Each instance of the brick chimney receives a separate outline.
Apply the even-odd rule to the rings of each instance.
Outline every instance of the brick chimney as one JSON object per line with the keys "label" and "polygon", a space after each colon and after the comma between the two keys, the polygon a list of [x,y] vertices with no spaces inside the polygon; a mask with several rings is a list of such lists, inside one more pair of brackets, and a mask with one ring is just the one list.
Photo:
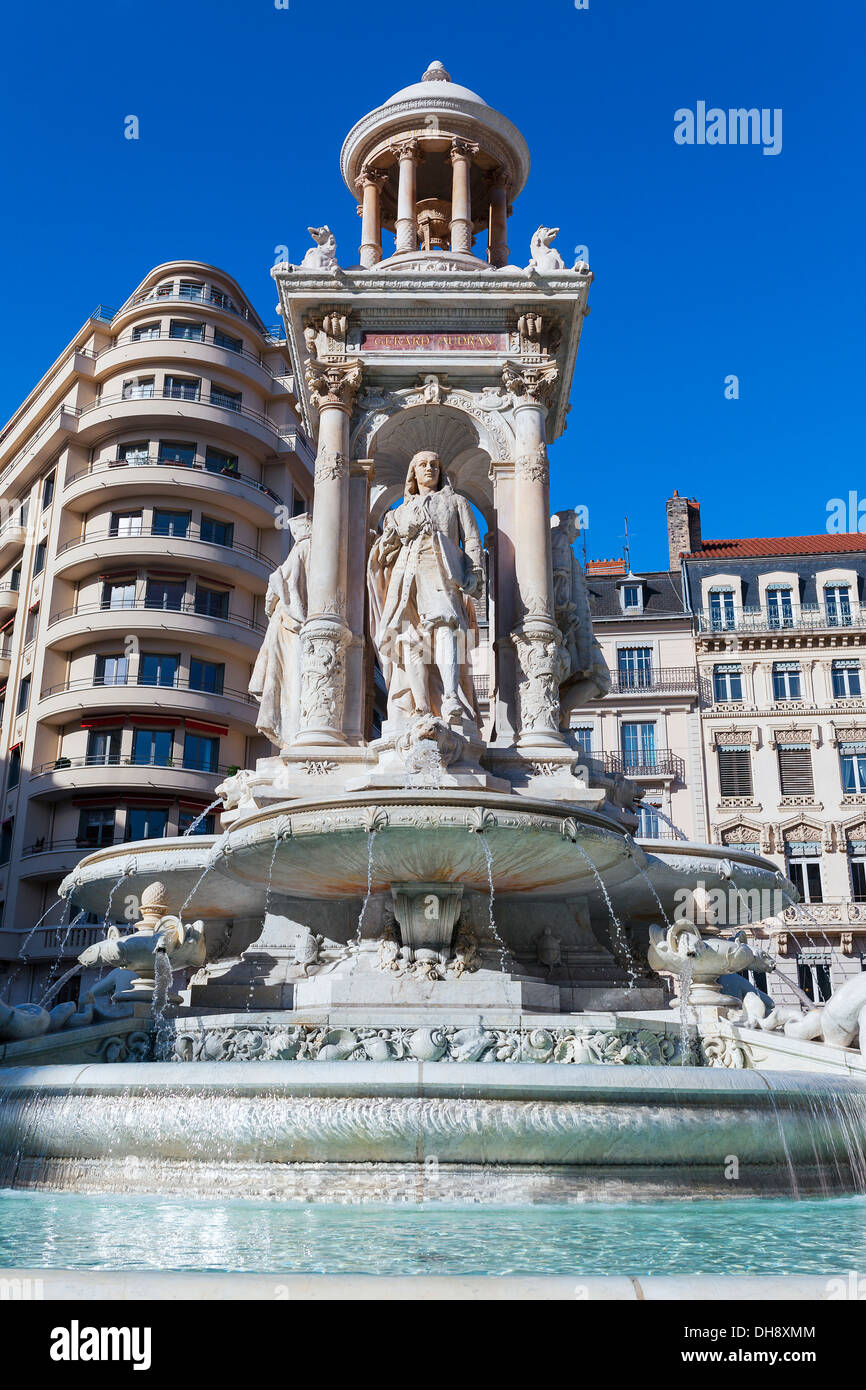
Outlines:
{"label": "brick chimney", "polygon": [[701,550],[700,505],[698,501],[682,497],[675,491],[672,497],[667,500],[666,507],[669,548],[669,564],[671,570],[679,569],[681,555]]}
{"label": "brick chimney", "polygon": [[588,576],[597,575],[615,575],[620,576],[626,574],[626,563],[624,559],[602,559],[600,560],[588,560],[585,567],[585,571]]}

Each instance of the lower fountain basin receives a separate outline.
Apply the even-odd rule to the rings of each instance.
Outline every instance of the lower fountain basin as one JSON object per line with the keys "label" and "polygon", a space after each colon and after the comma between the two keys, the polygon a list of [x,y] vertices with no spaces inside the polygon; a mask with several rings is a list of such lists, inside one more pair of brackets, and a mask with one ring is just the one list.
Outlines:
{"label": "lower fountain basin", "polygon": [[[859,1080],[794,1073],[762,1074],[721,1069],[499,1064],[376,1064],[285,1062],[103,1065],[0,1070],[0,1186],[72,1188],[76,1190],[272,1196],[310,1201],[568,1201],[612,1196],[742,1195],[865,1190],[866,1085]],[[730,1181],[730,1155],[738,1157],[738,1181]]]}

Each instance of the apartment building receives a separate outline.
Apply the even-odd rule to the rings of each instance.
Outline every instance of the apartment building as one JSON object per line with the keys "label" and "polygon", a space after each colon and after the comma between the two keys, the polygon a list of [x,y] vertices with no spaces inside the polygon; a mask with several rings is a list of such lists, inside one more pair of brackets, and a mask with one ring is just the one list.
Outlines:
{"label": "apartment building", "polygon": [[674,496],[667,505],[671,565],[681,564],[684,599],[694,614],[696,660],[700,687],[704,773],[711,839],[716,843],[751,847],[775,860],[799,891],[802,904],[783,907],[782,927],[770,934],[781,972],[816,999],[824,998],[850,975],[866,966],[866,534],[830,534],[790,537],[702,539],[698,502]]}
{"label": "apartment building", "polygon": [[703,842],[707,837],[700,735],[700,704],[692,616],[684,601],[678,564],[676,570],[634,574],[623,559],[586,562],[587,586],[594,628],[611,672],[611,692],[602,700],[575,711],[574,724],[583,747],[609,771],[621,771],[644,787],[639,835],[650,839],[672,839],[680,835]]}
{"label": "apartment building", "polygon": [[[255,728],[256,707],[246,690],[264,629],[266,580],[291,545],[287,519],[311,505],[313,456],[300,428],[288,355],[279,331],[266,328],[232,277],[198,261],[177,261],[154,268],[119,310],[97,308],[11,419],[0,437],[0,649],[2,796],[0,831],[0,989],[14,975],[13,1000],[36,997],[61,948],[73,959],[93,933],[85,923],[67,933],[56,887],[84,853],[120,841],[214,829],[214,788],[225,775],[270,750]],[[116,903],[112,915],[122,922],[124,905]]]}

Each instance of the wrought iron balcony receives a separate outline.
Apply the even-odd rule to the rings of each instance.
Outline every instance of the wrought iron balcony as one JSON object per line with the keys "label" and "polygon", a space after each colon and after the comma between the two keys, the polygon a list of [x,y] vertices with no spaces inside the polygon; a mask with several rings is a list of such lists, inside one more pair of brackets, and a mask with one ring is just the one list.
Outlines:
{"label": "wrought iron balcony", "polygon": [[698,633],[723,636],[727,633],[757,633],[837,630],[842,629],[861,629],[866,627],[866,607],[854,603],[847,612],[838,605],[804,604],[796,607],[789,613],[767,608],[749,607],[738,610],[729,618],[714,618],[705,613],[695,614]]}
{"label": "wrought iron balcony", "polygon": [[683,758],[668,749],[660,748],[651,752],[635,753],[603,753],[605,771],[609,773],[620,773],[633,779],[674,777],[680,780],[685,780],[685,763]]}
{"label": "wrought iron balcony", "polygon": [[655,667],[648,669],[611,671],[611,695],[628,695],[646,693],[698,693],[698,673],[696,667]]}

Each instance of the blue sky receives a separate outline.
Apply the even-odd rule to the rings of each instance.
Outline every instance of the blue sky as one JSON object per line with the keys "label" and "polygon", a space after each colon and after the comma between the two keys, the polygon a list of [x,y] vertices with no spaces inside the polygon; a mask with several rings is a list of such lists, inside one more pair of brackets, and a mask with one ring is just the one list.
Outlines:
{"label": "blue sky", "polygon": [[[526,264],[530,234],[540,222],[562,227],[558,244],[567,260],[584,243],[596,276],[575,377],[568,433],[552,448],[552,506],[588,505],[590,556],[619,555],[627,513],[635,569],[666,565],[664,501],[673,489],[700,497],[706,536],[822,532],[829,498],[866,491],[862,330],[866,196],[863,177],[863,4],[759,0],[590,0],[586,11],[567,1],[375,5],[339,0],[293,0],[281,11],[269,0],[162,0],[64,5],[50,2],[7,11],[0,105],[4,210],[2,225],[4,341],[0,414],[8,416],[98,302],[118,305],[153,264],[184,255],[215,263],[235,275],[267,322],[274,322],[275,293],[268,274],[278,243],[300,258],[308,224],[330,223],[344,263],[356,261],[360,222],[338,172],[342,137],[358,117],[419,76],[433,58],[517,123],[531,146],[532,172],[509,225],[513,261]],[[678,146],[673,139],[675,110],[707,106],[783,109],[783,151],[773,157],[752,146]],[[123,139],[124,117],[139,117],[140,140]],[[724,399],[727,375],[739,377],[739,400]]]}

